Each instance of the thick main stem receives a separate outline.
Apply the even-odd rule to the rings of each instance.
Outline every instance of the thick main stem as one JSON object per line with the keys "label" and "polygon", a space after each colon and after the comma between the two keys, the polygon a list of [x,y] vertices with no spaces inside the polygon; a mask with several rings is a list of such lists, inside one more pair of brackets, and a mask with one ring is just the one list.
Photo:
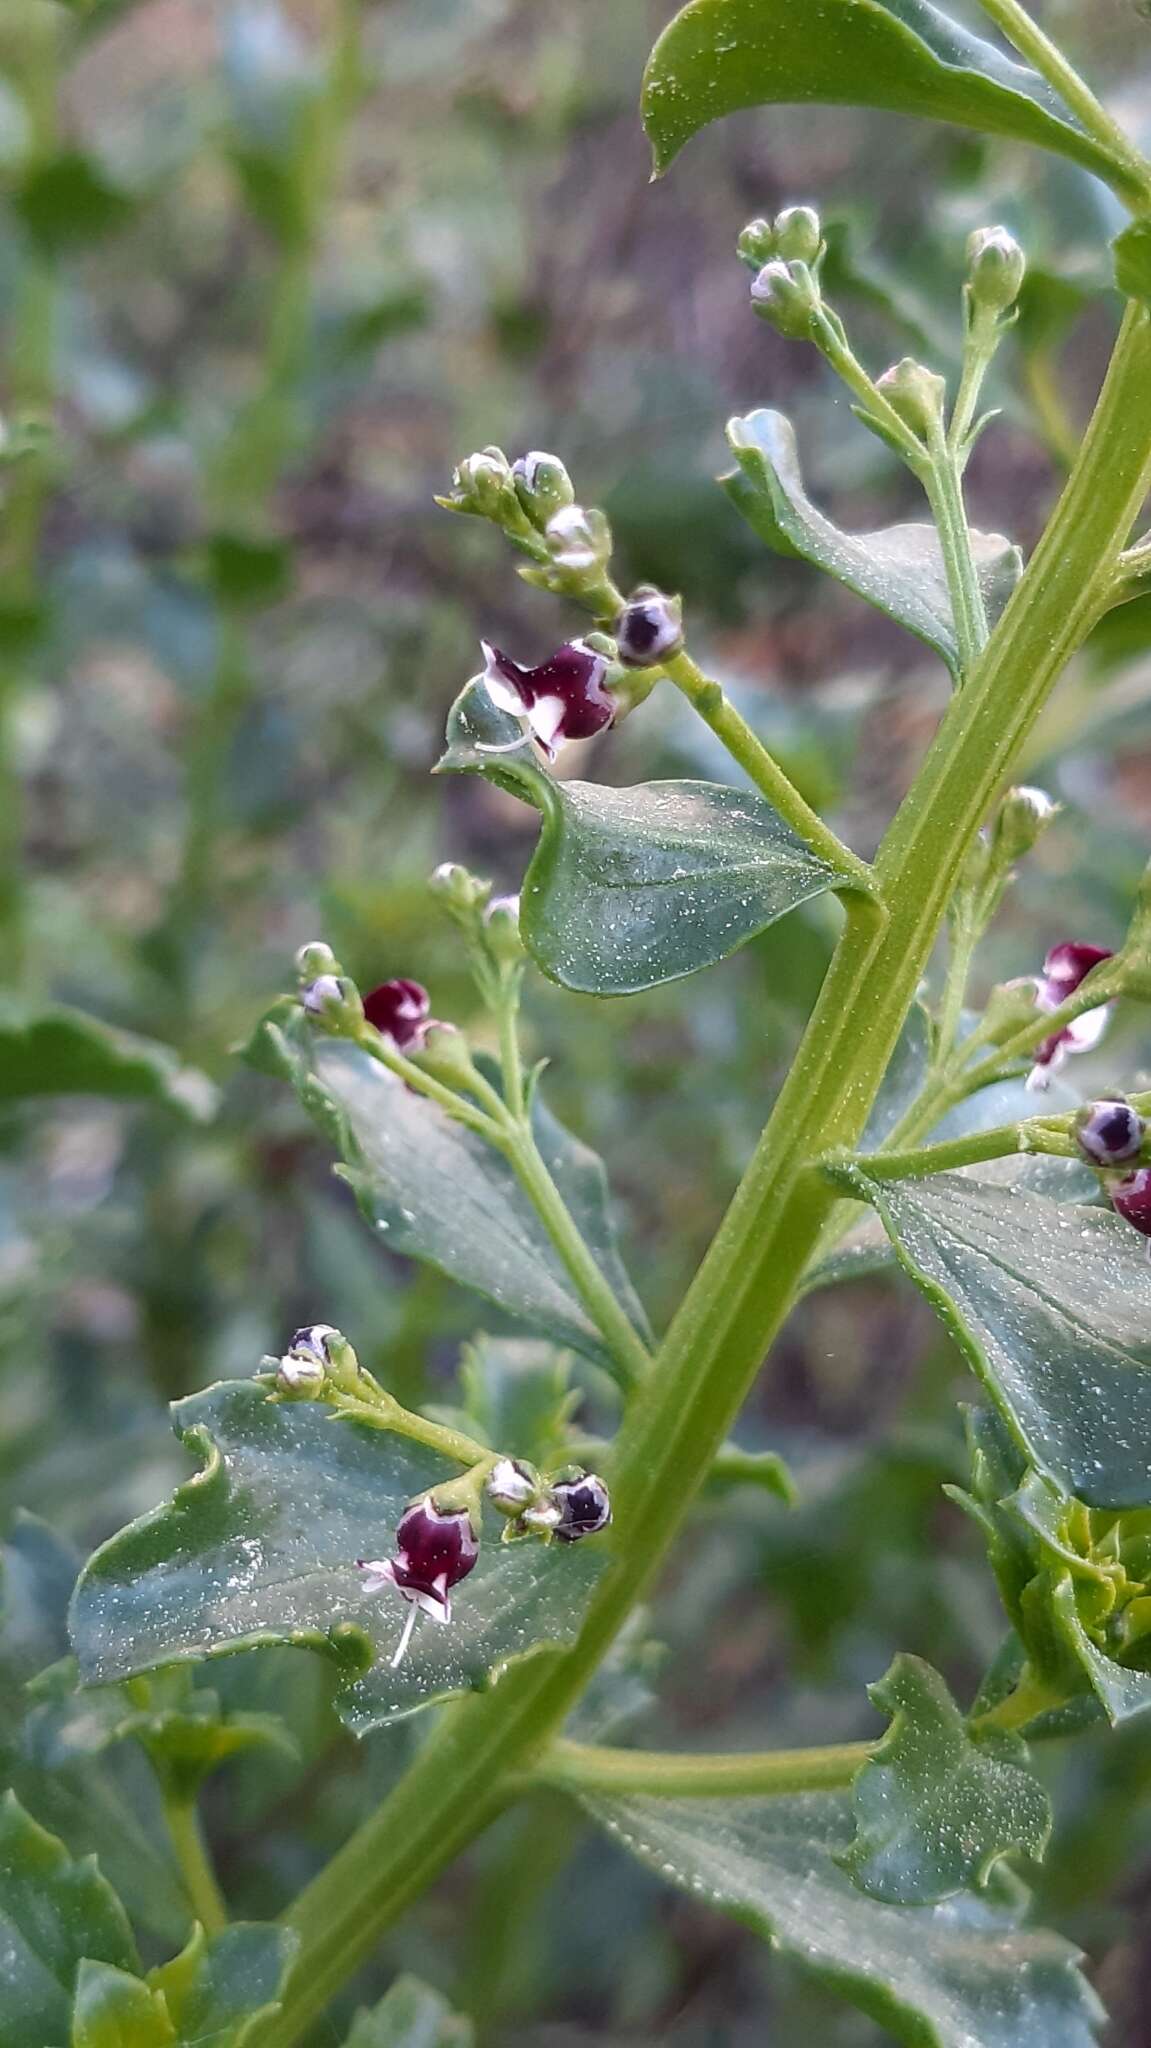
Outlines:
{"label": "thick main stem", "polygon": [[649,1587],[764,1359],[836,1196],[809,1162],[860,1135],[978,826],[1033,722],[1094,614],[1099,580],[1108,578],[1151,482],[1151,316],[1135,306],[1128,311],[1109,374],[1077,464],[1042,542],[965,690],[954,699],[919,776],[884,840],[876,870],[891,911],[886,925],[848,922],[793,1068],[745,1176],[618,1438],[615,1476],[617,1552],[591,1603],[578,1641],[566,1654],[539,1652],[486,1693],[450,1711],[398,1787],[297,1900],[288,1917],[302,1939],[281,2015],[260,2033],[260,2048],[292,2048],[335,1990],[372,1949],[379,1935],[497,1811],[515,1774],[531,1766],[587,1683],[629,1612]]}
{"label": "thick main stem", "polygon": [[1018,0],[978,0],[978,4],[1016,49],[1055,90],[1080,121],[1082,127],[1104,147],[1122,173],[1131,197],[1139,202],[1142,211],[1151,207],[1151,164],[1132,144],[1120,124],[1109,114],[1061,50],[1052,41]]}

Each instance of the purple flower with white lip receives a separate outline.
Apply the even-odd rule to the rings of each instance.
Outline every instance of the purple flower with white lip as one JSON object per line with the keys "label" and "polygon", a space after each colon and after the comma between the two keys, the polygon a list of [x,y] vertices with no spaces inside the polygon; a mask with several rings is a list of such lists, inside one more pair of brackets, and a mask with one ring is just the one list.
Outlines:
{"label": "purple flower with white lip", "polygon": [[[1054,1012],[1077,991],[1083,981],[1094,968],[1112,956],[1112,950],[1083,942],[1062,942],[1050,950],[1045,959],[1042,976],[1036,982],[1036,1005],[1041,1011]],[[1050,1076],[1062,1066],[1068,1057],[1093,1049],[1103,1037],[1110,1019],[1111,1005],[1105,1004],[1086,1012],[1045,1039],[1036,1050],[1026,1086],[1039,1092],[1048,1086]]]}
{"label": "purple flower with white lip", "polygon": [[412,980],[400,978],[379,985],[363,998],[363,1007],[365,1019],[401,1053],[419,1050],[435,1020],[430,1017],[430,998],[423,986]]}
{"label": "purple flower with white lip", "polygon": [[605,683],[608,660],[581,640],[562,645],[552,656],[534,668],[526,668],[486,642],[481,642],[486,663],[482,680],[494,705],[523,720],[551,760],[565,741],[590,737],[611,725],[617,712],[615,702]]}
{"label": "purple flower with white lip", "polygon": [[410,1606],[392,1663],[396,1669],[407,1650],[418,1611],[443,1625],[451,1621],[451,1589],[473,1570],[479,1555],[479,1539],[467,1508],[439,1509],[430,1494],[409,1505],[395,1528],[395,1555],[385,1560],[357,1560],[366,1592],[375,1593],[387,1586],[395,1589]]}

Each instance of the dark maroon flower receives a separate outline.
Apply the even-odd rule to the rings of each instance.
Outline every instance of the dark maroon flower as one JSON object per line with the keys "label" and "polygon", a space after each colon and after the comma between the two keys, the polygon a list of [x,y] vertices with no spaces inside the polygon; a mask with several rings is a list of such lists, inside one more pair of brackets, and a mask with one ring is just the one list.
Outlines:
{"label": "dark maroon flower", "polygon": [[1151,1167],[1144,1166],[1136,1169],[1111,1185],[1108,1189],[1110,1200],[1118,1214],[1144,1236],[1151,1238]]}
{"label": "dark maroon flower", "polygon": [[[1112,957],[1112,950],[1081,942],[1062,942],[1051,949],[1045,958],[1042,975],[1036,983],[1036,1004],[1041,1011],[1052,1012],[1073,996],[1089,973],[1102,962]],[[1110,1015],[1110,1005],[1104,1004],[1086,1012],[1041,1042],[1035,1052],[1028,1085],[1034,1089],[1046,1088],[1051,1073],[1057,1070],[1069,1056],[1093,1049],[1105,1033]]]}
{"label": "dark maroon flower", "polygon": [[479,1557],[480,1542],[467,1508],[439,1510],[430,1494],[412,1504],[401,1517],[395,1532],[395,1555],[385,1560],[358,1560],[367,1592],[377,1592],[385,1586],[394,1587],[411,1606],[393,1662],[393,1668],[399,1664],[408,1646],[417,1610],[444,1624],[451,1620],[450,1590],[472,1571]]}
{"label": "dark maroon flower", "polygon": [[363,998],[363,1008],[366,1019],[401,1052],[418,1050],[423,1043],[432,1022],[430,1015],[430,1001],[427,991],[417,982],[406,979],[395,979],[378,986]]}
{"label": "dark maroon flower", "polygon": [[1141,1116],[1125,1101],[1108,1099],[1089,1104],[1079,1114],[1076,1121],[1076,1138],[1081,1151],[1091,1164],[1101,1168],[1114,1167],[1128,1163],[1139,1156],[1145,1132],[1145,1124]]}
{"label": "dark maroon flower", "polygon": [[560,1509],[560,1519],[554,1531],[557,1541],[572,1542],[599,1532],[608,1526],[612,1517],[610,1497],[603,1481],[596,1474],[587,1474],[575,1479],[558,1481],[551,1489],[553,1499]]}
{"label": "dark maroon flower", "polygon": [[550,658],[534,668],[525,668],[486,642],[481,642],[486,663],[483,679],[493,703],[500,709],[525,720],[533,736],[553,760],[563,742],[589,737],[611,725],[617,706],[605,684],[608,662],[582,640],[562,645]]}

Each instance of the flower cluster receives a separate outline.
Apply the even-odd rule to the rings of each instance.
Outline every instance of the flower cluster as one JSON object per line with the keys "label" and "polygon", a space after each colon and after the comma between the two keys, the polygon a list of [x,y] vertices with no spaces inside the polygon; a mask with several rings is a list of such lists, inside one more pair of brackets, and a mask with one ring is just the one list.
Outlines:
{"label": "flower cluster", "polygon": [[[1075,993],[1091,971],[1112,956],[1112,950],[1087,943],[1067,941],[1054,946],[1044,960],[1042,976],[1035,983],[1035,1003],[1041,1011],[1053,1013]],[[1111,1013],[1109,1004],[1089,1010],[1046,1037],[1036,1049],[1027,1085],[1034,1090],[1046,1089],[1051,1075],[1071,1056],[1094,1049],[1104,1035]]]}
{"label": "flower cluster", "polygon": [[[408,1505],[396,1526],[393,1555],[379,1560],[357,1560],[366,1593],[375,1593],[387,1588],[397,1591],[409,1609],[391,1665],[396,1669],[407,1652],[418,1612],[443,1625],[452,1617],[451,1590],[474,1570],[481,1549],[477,1510],[469,1505],[458,1506],[440,1501],[430,1492]],[[528,1464],[503,1457],[490,1468],[485,1489],[490,1502],[510,1520],[507,1535],[571,1543],[602,1531],[611,1522],[611,1504],[607,1488],[597,1475],[572,1471],[546,1483]]]}

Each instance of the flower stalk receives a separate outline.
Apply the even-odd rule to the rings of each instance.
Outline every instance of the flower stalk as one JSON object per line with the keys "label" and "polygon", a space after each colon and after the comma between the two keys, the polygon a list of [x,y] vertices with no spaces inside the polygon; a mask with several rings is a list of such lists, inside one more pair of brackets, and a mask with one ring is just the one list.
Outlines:
{"label": "flower stalk", "polygon": [[620,1541],[571,1650],[541,1653],[508,1672],[496,1689],[450,1708],[400,1784],[296,1901],[287,1918],[301,1936],[301,1952],[279,2015],[258,2030],[259,2048],[294,2048],[334,1991],[371,1950],[382,1932],[495,1814],[541,1757],[631,1610],[650,1587],[783,1321],[837,1197],[811,1162],[857,1142],[979,828],[1068,659],[1085,636],[1151,482],[1151,316],[1135,304],[1125,316],[1113,361],[1074,470],[1034,557],[963,691],[954,698],[918,777],[887,833],[875,866],[887,922],[848,920],[792,1070],[735,1197],[659,1351],[656,1367],[632,1400],[617,1444],[612,1483]]}

